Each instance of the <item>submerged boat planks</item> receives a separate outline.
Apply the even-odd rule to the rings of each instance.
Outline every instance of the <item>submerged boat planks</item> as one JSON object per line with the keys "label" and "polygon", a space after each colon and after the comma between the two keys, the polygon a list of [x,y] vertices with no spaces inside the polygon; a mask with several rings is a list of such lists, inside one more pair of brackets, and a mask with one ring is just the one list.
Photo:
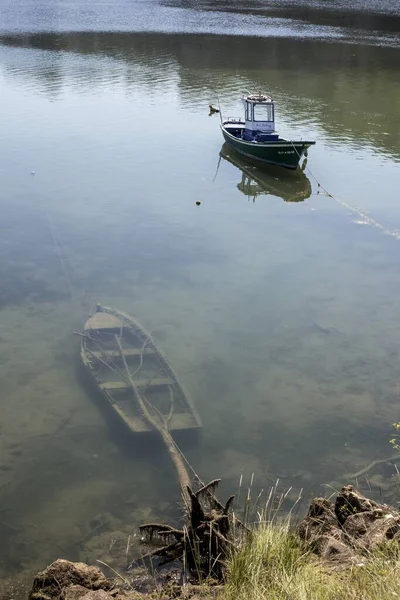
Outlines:
{"label": "submerged boat planks", "polygon": [[146,407],[152,418],[171,431],[201,428],[201,419],[195,407],[163,353],[158,349],[151,337],[133,317],[114,309],[97,305],[96,311],[86,322],[81,340],[81,356],[84,364],[91,374],[99,390],[117,415],[131,431],[136,433],[152,431],[154,428],[145,416],[141,407]]}

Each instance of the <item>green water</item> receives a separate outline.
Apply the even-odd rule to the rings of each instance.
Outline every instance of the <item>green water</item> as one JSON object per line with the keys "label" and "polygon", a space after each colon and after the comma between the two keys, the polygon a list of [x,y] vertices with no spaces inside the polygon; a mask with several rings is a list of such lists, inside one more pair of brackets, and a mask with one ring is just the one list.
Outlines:
{"label": "green water", "polygon": [[[185,444],[186,456],[204,480],[223,477],[222,495],[236,491],[241,474],[247,484],[255,473],[254,494],[280,479],[282,487],[304,488],[305,497],[326,492],[322,484],[342,479],[375,459],[390,455],[391,422],[398,419],[400,209],[398,204],[400,141],[399,47],[393,30],[370,31],[372,25],[343,27],[329,10],[302,22],[303,38],[299,40],[297,12],[282,25],[282,14],[265,22],[249,8],[241,15],[153,3],[137,11],[138,21],[98,6],[88,15],[84,4],[59,3],[53,14],[46,3],[32,15],[28,4],[21,2],[5,11],[0,21],[0,111],[2,116],[0,254],[0,575],[4,577],[39,568],[57,557],[125,561],[122,546],[142,521],[179,519],[179,498],[171,465],[160,447],[128,440],[108,419],[85,383],[79,364],[79,340],[72,332],[79,329],[97,301],[133,314],[154,336],[194,399],[205,426],[199,439]],[[254,172],[255,196],[240,184],[251,179],[252,167],[220,158],[222,143],[218,115],[208,116],[208,103],[217,103],[217,90],[224,115],[240,115],[239,97],[244,89],[267,89],[276,98],[278,126],[281,134],[316,139],[304,173]],[[370,473],[375,495],[390,466]]]}

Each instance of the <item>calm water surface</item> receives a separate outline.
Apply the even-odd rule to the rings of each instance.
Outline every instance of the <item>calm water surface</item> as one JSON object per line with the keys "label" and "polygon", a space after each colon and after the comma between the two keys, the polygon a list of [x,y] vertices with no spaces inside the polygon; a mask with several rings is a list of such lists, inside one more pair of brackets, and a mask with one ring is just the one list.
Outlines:
{"label": "calm water surface", "polygon": [[[36,569],[59,556],[89,560],[113,560],[112,550],[144,521],[179,518],[178,495],[169,463],[162,450],[121,438],[121,431],[110,423],[87,388],[79,368],[79,339],[73,336],[97,301],[131,313],[150,329],[192,395],[205,425],[200,439],[185,443],[187,457],[204,480],[224,477],[223,494],[236,490],[241,473],[247,483],[255,472],[255,489],[268,488],[279,476],[284,486],[321,494],[326,482],[341,482],[374,459],[390,456],[391,423],[399,418],[400,261],[400,13],[395,3],[333,2],[137,2],[0,1],[1,218],[0,223],[0,574],[4,579],[27,569]],[[304,172],[259,171],[232,154],[222,143],[218,116],[208,117],[208,104],[219,99],[225,115],[240,114],[239,96],[244,89],[265,89],[275,97],[281,134],[317,139]],[[386,473],[371,471],[375,491]]]}

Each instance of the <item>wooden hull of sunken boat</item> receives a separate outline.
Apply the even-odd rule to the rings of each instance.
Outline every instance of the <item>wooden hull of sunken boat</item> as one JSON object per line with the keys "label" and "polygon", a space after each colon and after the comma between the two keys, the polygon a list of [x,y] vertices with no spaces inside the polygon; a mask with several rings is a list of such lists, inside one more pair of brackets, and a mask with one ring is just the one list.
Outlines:
{"label": "wooden hull of sunken boat", "polygon": [[[143,433],[152,431],[152,427],[143,419],[137,399],[137,393],[148,403],[154,414],[159,415],[171,432],[181,430],[196,429],[202,426],[200,417],[194,405],[183,388],[167,359],[157,347],[151,337],[135,319],[125,313],[98,305],[96,311],[86,322],[81,341],[81,357],[84,364],[91,374],[98,388],[117,415],[133,433]],[[134,384],[132,387],[126,370],[127,366]]]}

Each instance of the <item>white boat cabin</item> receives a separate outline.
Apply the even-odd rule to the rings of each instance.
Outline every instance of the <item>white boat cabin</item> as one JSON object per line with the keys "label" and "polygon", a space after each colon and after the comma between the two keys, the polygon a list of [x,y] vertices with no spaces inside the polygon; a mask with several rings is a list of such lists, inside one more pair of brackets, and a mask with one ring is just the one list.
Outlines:
{"label": "white boat cabin", "polygon": [[245,112],[245,129],[249,134],[264,133],[268,133],[270,134],[275,132],[275,119],[274,102],[271,97],[268,96],[260,92],[257,94],[250,94],[242,98]]}

